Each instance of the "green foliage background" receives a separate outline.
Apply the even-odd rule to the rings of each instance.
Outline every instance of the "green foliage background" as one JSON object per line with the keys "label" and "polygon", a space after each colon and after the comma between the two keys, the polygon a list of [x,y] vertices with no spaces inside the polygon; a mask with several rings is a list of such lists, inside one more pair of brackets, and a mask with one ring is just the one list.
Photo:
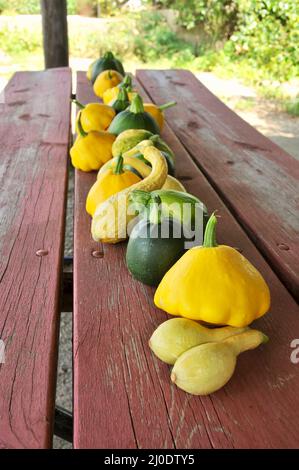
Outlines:
{"label": "green foliage background", "polygon": [[[109,24],[105,34],[95,28],[74,31],[70,26],[70,51],[73,56],[93,57],[103,50],[111,49],[125,60],[134,58],[145,63],[166,60],[170,66],[209,70],[222,68],[228,74],[238,74],[257,84],[266,79],[271,80],[285,81],[299,76],[299,0],[187,0],[143,0],[144,10],[136,13],[123,12],[120,8],[116,11],[116,6],[126,2],[122,0],[105,1],[101,0],[68,0],[68,14],[75,14],[86,4],[94,8],[99,1],[103,12],[108,15],[118,13],[118,22]],[[41,50],[41,31],[21,30],[10,26],[1,28],[0,35],[1,50],[11,55]],[[0,12],[22,14],[36,14],[40,12],[40,0],[0,0]],[[164,17],[159,11],[162,7],[176,11],[180,32],[175,32],[171,30]],[[189,32],[188,41],[185,34],[179,34],[185,31]]]}

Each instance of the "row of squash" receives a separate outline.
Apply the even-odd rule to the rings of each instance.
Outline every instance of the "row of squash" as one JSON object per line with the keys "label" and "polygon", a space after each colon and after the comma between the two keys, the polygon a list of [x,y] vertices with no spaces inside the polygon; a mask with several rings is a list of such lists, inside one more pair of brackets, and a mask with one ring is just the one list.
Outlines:
{"label": "row of squash", "polygon": [[[192,394],[203,395],[211,393],[222,387],[230,378],[234,371],[238,354],[246,350],[255,348],[268,340],[267,336],[248,326],[256,319],[264,315],[270,309],[270,294],[268,286],[259,271],[237,250],[229,246],[217,244],[216,237],[217,218],[214,213],[209,217],[205,205],[195,196],[186,192],[185,188],[175,177],[175,154],[160,136],[164,123],[164,110],[176,104],[172,102],[161,106],[144,103],[140,95],[134,90],[131,77],[125,74],[122,64],[111,52],[93,62],[86,75],[92,83],[95,95],[103,101],[83,105],[76,101],[79,110],[76,122],[77,137],[70,152],[74,167],[82,171],[98,171],[97,178],[87,197],[86,209],[92,218],[91,231],[94,240],[114,244],[129,238],[126,256],[127,267],[133,276],[143,283],[157,287],[154,298],[155,305],[171,315],[182,317],[169,320],[160,325],[151,337],[149,344],[155,355],[165,362],[172,365],[171,379],[178,387]],[[201,241],[199,245],[195,233],[201,225],[202,232]]]}

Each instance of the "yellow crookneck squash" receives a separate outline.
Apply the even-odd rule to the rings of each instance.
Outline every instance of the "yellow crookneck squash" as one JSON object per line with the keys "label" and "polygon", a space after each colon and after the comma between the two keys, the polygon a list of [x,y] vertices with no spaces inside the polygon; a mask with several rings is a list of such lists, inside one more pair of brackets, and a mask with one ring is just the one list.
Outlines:
{"label": "yellow crookneck squash", "polygon": [[94,92],[98,97],[103,98],[103,95],[105,91],[116,86],[120,83],[121,83],[123,78],[121,74],[115,70],[105,70],[99,74],[93,86]]}
{"label": "yellow crookneck squash", "polygon": [[78,128],[79,132],[78,136],[70,150],[70,154],[73,166],[78,169],[87,172],[100,169],[102,165],[112,158],[112,145],[116,137],[106,131],[97,131],[85,132],[82,127],[80,117],[78,123]]}
{"label": "yellow crookneck squash", "polygon": [[[151,172],[151,168],[145,162],[134,156],[129,155],[131,151],[123,153],[123,160],[125,165],[129,165],[131,167],[140,174],[142,178],[146,178]],[[186,190],[182,183],[174,177],[168,174],[164,184],[161,189],[174,190],[179,191],[186,192]],[[101,168],[98,173],[98,178],[107,170],[115,167],[117,163],[117,157],[110,159],[105,165],[104,164]],[[142,152],[144,153],[145,148],[153,145],[152,141],[144,141],[136,146],[136,154]]]}
{"label": "yellow crookneck squash", "polygon": [[91,188],[88,194],[86,204],[86,210],[92,217],[97,207],[97,206],[106,200],[111,196],[141,181],[142,177],[137,175],[135,169],[123,164],[124,161],[122,156],[117,157],[115,166],[108,169],[99,176],[97,180]]}
{"label": "yellow crookneck squash", "polygon": [[144,153],[144,157],[150,162],[152,166],[150,174],[144,179],[110,197],[100,205],[98,205],[93,217],[91,229],[93,240],[108,243],[117,243],[126,239],[128,235],[127,231],[129,223],[137,216],[130,206],[130,195],[132,191],[138,189],[146,191],[152,191],[161,188],[165,182],[167,177],[167,163],[165,158],[159,150],[152,146],[145,149]]}
{"label": "yellow crookneck squash", "polygon": [[152,116],[156,121],[161,131],[163,129],[164,125],[165,118],[164,115],[164,110],[165,110],[176,105],[177,104],[175,101],[171,101],[171,102],[158,106],[152,103],[144,103],[144,110],[150,114],[152,115]]}
{"label": "yellow crookneck squash", "polygon": [[79,135],[78,121],[81,120],[82,127],[85,132],[106,130],[110,125],[112,121],[116,114],[115,110],[111,107],[102,103],[90,103],[86,105],[81,104],[78,100],[72,100],[80,109],[77,116],[76,123],[76,131]]}
{"label": "yellow crookneck squash", "polygon": [[270,309],[270,294],[268,286],[259,271],[241,254],[234,248],[224,245],[216,245],[216,227],[217,219],[213,213],[206,226],[203,246],[190,248],[166,274],[158,286],[154,299],[155,305],[170,314],[217,325],[227,325],[237,327],[244,327],[265,314]]}

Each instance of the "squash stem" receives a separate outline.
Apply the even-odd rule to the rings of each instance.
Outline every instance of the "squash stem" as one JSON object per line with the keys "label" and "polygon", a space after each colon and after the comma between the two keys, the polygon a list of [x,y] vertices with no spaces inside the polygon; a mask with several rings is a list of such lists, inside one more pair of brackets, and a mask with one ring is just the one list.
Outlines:
{"label": "squash stem", "polygon": [[172,101],[167,103],[166,103],[158,107],[160,111],[162,111],[171,107],[175,106],[177,103],[176,101]]}
{"label": "squash stem", "polygon": [[203,244],[203,247],[217,247],[218,245],[216,239],[216,231],[217,219],[214,212],[210,217],[208,221],[206,226]]}
{"label": "squash stem", "polygon": [[130,75],[125,75],[125,76],[121,84],[121,86],[127,88],[131,88],[132,86],[132,79]]}
{"label": "squash stem", "polygon": [[117,100],[121,101],[125,102],[124,101],[129,103],[129,97],[128,99],[127,89],[125,87],[121,87],[120,89],[119,87],[119,91],[117,96]]}
{"label": "squash stem", "polygon": [[72,102],[77,105],[80,109],[85,109],[86,106],[81,103],[77,100],[76,99],[72,99]]}
{"label": "squash stem", "polygon": [[143,206],[147,206],[147,205],[151,199],[151,195],[149,192],[142,190],[133,190],[131,194],[130,193],[130,198],[132,202],[139,204]]}
{"label": "squash stem", "polygon": [[228,338],[224,340],[225,343],[231,346],[234,351],[236,355],[238,355],[243,352],[252,349],[254,349],[260,345],[268,342],[270,338],[260,331],[252,329],[245,332]]}
{"label": "squash stem", "polygon": [[161,202],[161,199],[159,195],[156,195],[152,197],[149,211],[149,220],[151,224],[159,224],[161,221],[161,210],[160,206]]}
{"label": "squash stem", "polygon": [[124,173],[123,168],[123,158],[121,155],[117,157],[116,165],[113,171],[113,174],[118,175]]}
{"label": "squash stem", "polygon": [[86,132],[85,132],[82,126],[81,119],[81,112],[80,112],[77,124],[78,125],[78,129],[79,133],[81,136],[81,137],[85,137],[89,134]]}
{"label": "squash stem", "polygon": [[107,51],[104,55],[104,58],[107,59],[113,59],[114,57],[113,53],[111,51]]}
{"label": "squash stem", "polygon": [[131,103],[130,108],[129,108],[131,112],[135,114],[139,113],[143,113],[144,111],[143,101],[139,94],[136,93]]}

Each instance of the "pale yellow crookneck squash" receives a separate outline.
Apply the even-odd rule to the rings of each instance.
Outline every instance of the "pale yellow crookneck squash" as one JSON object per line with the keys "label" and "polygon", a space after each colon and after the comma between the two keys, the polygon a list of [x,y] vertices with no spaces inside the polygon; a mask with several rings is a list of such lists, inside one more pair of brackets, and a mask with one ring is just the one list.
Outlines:
{"label": "pale yellow crookneck squash", "polygon": [[144,149],[144,157],[150,162],[152,166],[150,174],[143,180],[120,192],[114,195],[98,206],[94,214],[91,227],[92,236],[95,241],[100,241],[106,243],[117,243],[127,238],[127,232],[128,224],[138,215],[129,209],[129,197],[131,192],[136,189],[150,192],[162,188],[167,178],[167,163],[165,158],[159,150],[152,146]]}

